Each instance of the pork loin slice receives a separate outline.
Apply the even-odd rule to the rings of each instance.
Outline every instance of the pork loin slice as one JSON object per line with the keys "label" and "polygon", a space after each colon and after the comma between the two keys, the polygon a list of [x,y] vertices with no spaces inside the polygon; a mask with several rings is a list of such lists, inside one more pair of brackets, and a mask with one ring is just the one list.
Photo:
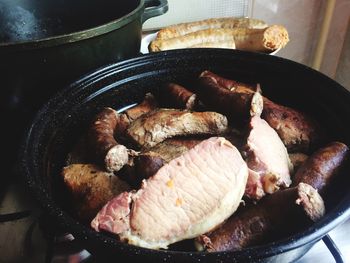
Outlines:
{"label": "pork loin slice", "polygon": [[228,141],[221,137],[212,137],[200,143],[187,152],[171,161],[158,170],[154,176],[144,181],[141,189],[136,192],[124,192],[106,204],[90,224],[97,232],[102,230],[118,234],[121,240],[136,245],[148,248],[166,248],[170,244],[185,239],[193,238],[211,230],[227,219],[237,208],[243,196],[248,175],[248,169],[238,150]]}
{"label": "pork loin slice", "polygon": [[152,147],[168,138],[176,136],[206,134],[221,134],[227,130],[227,119],[224,115],[214,112],[193,112],[184,110],[166,109],[158,109],[144,115],[132,122],[127,131],[128,136],[139,146],[146,148]]}
{"label": "pork loin slice", "polygon": [[291,183],[290,174],[293,170],[293,166],[289,158],[287,150],[280,138],[274,129],[269,126],[269,124],[258,116],[253,116],[250,123],[251,130],[248,137],[246,149],[247,153],[247,163],[250,170],[246,191],[247,196],[253,199],[259,199],[266,193],[273,193],[281,187],[288,187]]}

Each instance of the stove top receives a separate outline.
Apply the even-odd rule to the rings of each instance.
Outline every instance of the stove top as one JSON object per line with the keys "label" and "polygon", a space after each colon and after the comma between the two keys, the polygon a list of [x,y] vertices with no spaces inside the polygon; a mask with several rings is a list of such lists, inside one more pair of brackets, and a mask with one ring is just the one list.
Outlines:
{"label": "stove top", "polygon": [[[60,230],[47,224],[49,221],[36,205],[20,182],[14,182],[9,185],[6,190],[0,198],[0,262],[6,263],[15,262],[38,263],[42,262],[49,263],[77,263],[79,262],[90,263],[99,262],[89,252],[85,250],[79,242],[70,234]],[[341,252],[344,259],[337,258],[337,253],[333,256],[323,241],[319,241],[305,256],[300,259],[297,263],[317,262],[318,263],[341,262],[350,262],[350,238],[348,234],[350,230],[350,219],[343,224],[331,231],[329,235]]]}

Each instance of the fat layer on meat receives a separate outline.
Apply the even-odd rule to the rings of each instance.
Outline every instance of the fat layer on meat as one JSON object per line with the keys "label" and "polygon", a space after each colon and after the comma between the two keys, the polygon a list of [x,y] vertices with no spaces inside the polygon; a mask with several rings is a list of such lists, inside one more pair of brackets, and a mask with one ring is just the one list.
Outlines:
{"label": "fat layer on meat", "polygon": [[213,137],[200,143],[184,154],[160,168],[155,175],[144,182],[140,190],[134,193],[123,193],[105,205],[92,222],[91,226],[98,231],[102,230],[111,232],[119,235],[120,239],[134,245],[150,248],[166,248],[170,244],[185,239],[190,239],[213,229],[227,219],[237,208],[244,192],[248,174],[248,169],[238,150],[228,141],[221,137]]}

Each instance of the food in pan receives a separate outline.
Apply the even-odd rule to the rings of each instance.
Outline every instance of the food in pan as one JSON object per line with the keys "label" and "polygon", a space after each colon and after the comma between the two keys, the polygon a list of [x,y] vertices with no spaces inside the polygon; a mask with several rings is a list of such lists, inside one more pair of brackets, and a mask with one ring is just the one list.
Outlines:
{"label": "food in pan", "polygon": [[192,22],[179,24],[170,26],[160,30],[157,37],[159,39],[168,39],[177,37],[201,30],[209,29],[224,28],[228,29],[237,28],[255,28],[259,29],[268,27],[264,21],[256,19],[246,18],[232,18],[228,17],[226,18],[215,18]]}
{"label": "food in pan", "polygon": [[270,127],[266,121],[260,118],[260,116],[253,116],[249,124],[250,129],[247,140],[247,144],[245,148],[246,161],[253,177],[247,185],[247,189],[246,193],[250,198],[259,199],[266,193],[270,194],[276,192],[280,187],[287,188],[291,183],[290,175],[293,170],[293,167],[289,158],[287,150],[283,143],[274,129]]}
{"label": "food in pan", "polygon": [[[247,208],[229,218],[226,222],[217,229],[211,232],[197,238],[197,246],[199,250],[216,251],[229,251],[238,250],[250,246],[260,244],[265,241],[270,241],[292,233],[298,230],[298,226],[314,222],[321,218],[325,212],[325,207],[322,198],[314,188],[308,184],[300,183],[295,187],[280,191],[266,197],[258,204]],[[295,221],[290,224],[290,220]]]}
{"label": "food in pan", "polygon": [[267,25],[264,21],[246,18],[223,18],[219,19],[211,19],[200,21],[175,25],[163,29],[159,31],[156,38],[149,45],[149,51],[152,52],[183,48],[208,47],[227,48],[268,53],[284,47],[289,41],[289,37],[286,28],[280,25]]}
{"label": "food in pan", "polygon": [[339,171],[344,163],[344,161],[348,154],[349,150],[348,146],[340,142],[332,142],[327,145],[319,149],[315,152],[306,160],[303,163],[298,170],[294,177],[293,184],[295,185],[301,182],[306,183],[312,186],[321,193],[323,193],[339,173]]}
{"label": "food in pan", "polygon": [[[81,143],[86,152],[91,152],[93,164],[73,163],[85,159],[69,157],[70,162],[63,168],[62,176],[74,200],[73,205],[77,215],[83,221],[94,218],[90,224],[96,231],[109,232],[122,242],[155,249],[166,249],[169,245],[190,238],[199,250],[214,251],[236,250],[272,241],[292,234],[320,219],[325,213],[323,198],[324,191],[336,181],[339,171],[346,161],[350,149],[342,142],[332,142],[325,146],[319,138],[324,135],[317,121],[304,113],[276,103],[263,96],[263,88],[258,83],[248,84],[223,77],[209,71],[203,71],[192,84],[191,89],[176,83],[168,83],[153,95],[147,94],[144,101],[122,113],[110,108],[104,108],[96,116],[87,132],[88,145]],[[108,159],[110,149],[124,148],[125,158],[122,151]],[[73,151],[78,154],[85,151]]]}
{"label": "food in pan", "polygon": [[131,122],[146,113],[156,108],[157,104],[152,94],[147,94],[143,102],[135,107],[128,110],[124,113],[119,114],[113,108],[106,108],[103,110],[96,116],[89,129],[88,134],[90,149],[100,163],[104,164],[107,171],[116,172],[120,170],[129,160],[129,155],[133,155],[133,151],[128,149],[123,145],[117,142],[116,137],[123,135]]}
{"label": "food in pan", "polygon": [[166,248],[170,244],[185,239],[193,238],[214,228],[228,218],[237,208],[243,196],[248,175],[248,169],[238,150],[228,141],[222,137],[213,137],[203,141],[187,152],[171,161],[158,170],[156,174],[144,182],[138,192],[124,192],[109,202],[97,215],[91,224],[97,231],[103,230],[117,234],[121,240],[132,244],[150,248]]}
{"label": "food in pan", "polygon": [[[270,126],[275,129],[278,134],[289,151],[301,151],[308,152],[312,146],[318,143],[323,135],[322,130],[314,120],[304,113],[291,108],[273,102],[267,98],[263,96],[263,105],[262,118],[267,121]],[[250,103],[257,87],[226,79],[213,73],[205,70],[200,76],[199,80],[200,88],[198,91],[199,99],[209,106],[213,110],[217,111],[235,119],[247,119],[249,116]]]}
{"label": "food in pan", "polygon": [[219,134],[225,132],[227,129],[227,119],[224,115],[214,112],[192,112],[183,110],[167,109],[158,109],[142,116],[131,123],[127,130],[127,134],[132,141],[140,147],[147,148],[154,146],[168,138],[179,136],[201,134]]}
{"label": "food in pan", "polygon": [[62,172],[62,176],[67,187],[72,194],[73,201],[75,206],[79,207],[77,216],[85,221],[92,220],[99,210],[110,200],[116,195],[123,191],[126,191],[130,189],[129,185],[120,179],[112,173],[106,172],[105,170],[94,164],[72,164],[65,167]]}

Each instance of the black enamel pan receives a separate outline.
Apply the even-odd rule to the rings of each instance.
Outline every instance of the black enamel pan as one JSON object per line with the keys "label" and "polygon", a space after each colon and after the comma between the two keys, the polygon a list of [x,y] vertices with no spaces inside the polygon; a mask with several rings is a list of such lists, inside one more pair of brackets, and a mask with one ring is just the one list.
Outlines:
{"label": "black enamel pan", "polygon": [[250,261],[273,262],[289,262],[297,260],[332,229],[350,217],[350,198],[348,169],[340,176],[340,180],[331,188],[331,193],[325,200],[328,212],[320,221],[302,231],[282,240],[233,252],[206,253],[151,250],[120,243],[115,238],[94,231],[76,220],[64,209],[66,201],[59,174],[71,145],[78,139],[96,112],[104,106],[111,106],[117,109],[140,101],[147,91],[156,91],[165,82],[171,81],[185,83],[197,77],[200,72],[206,69],[238,80],[261,83],[264,94],[275,101],[307,112],[320,121],[330,138],[350,145],[350,127],[343,124],[348,122],[350,114],[350,93],[336,82],[316,71],[297,63],[270,55],[218,49],[194,49],[171,51],[145,55],[103,68],[82,78],[54,96],[38,113],[27,135],[22,152],[22,172],[32,193],[44,209],[54,221],[84,243],[86,248],[96,256],[116,260],[120,259],[144,262],[243,262]]}

